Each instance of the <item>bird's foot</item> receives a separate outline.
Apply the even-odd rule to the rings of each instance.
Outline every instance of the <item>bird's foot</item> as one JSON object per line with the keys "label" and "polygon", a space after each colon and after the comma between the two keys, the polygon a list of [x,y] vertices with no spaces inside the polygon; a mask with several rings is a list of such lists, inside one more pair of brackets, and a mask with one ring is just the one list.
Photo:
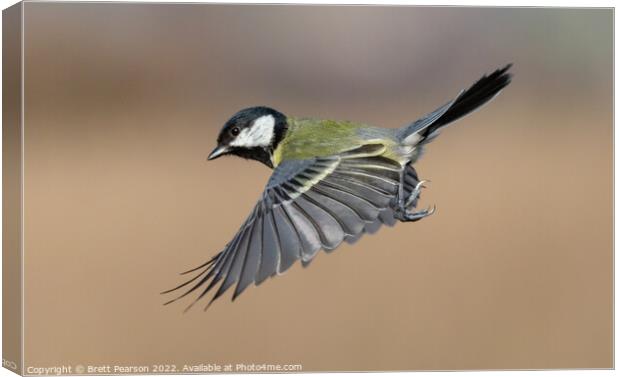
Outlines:
{"label": "bird's foot", "polygon": [[419,182],[418,183],[407,199],[405,203],[404,208],[415,208],[417,205],[418,199],[419,199],[422,188],[426,188],[427,187],[423,184],[431,181],[429,180],[423,180]]}
{"label": "bird's foot", "polygon": [[434,204],[433,206],[420,211],[412,212],[408,211],[408,210],[396,212],[395,217],[399,220],[405,222],[414,222],[431,215],[435,212],[436,208]]}
{"label": "bird's foot", "polygon": [[431,181],[423,180],[418,183],[405,201],[400,203],[397,210],[395,212],[395,217],[399,220],[405,222],[414,222],[431,215],[435,212],[436,208],[434,205],[424,210],[413,212],[409,210],[416,207],[420,196],[421,190],[427,187],[423,184]]}

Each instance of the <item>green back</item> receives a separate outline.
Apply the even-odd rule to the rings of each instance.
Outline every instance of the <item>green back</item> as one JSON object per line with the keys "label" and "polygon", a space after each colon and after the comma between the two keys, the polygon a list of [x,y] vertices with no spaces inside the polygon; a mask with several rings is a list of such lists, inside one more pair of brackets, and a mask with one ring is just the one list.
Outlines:
{"label": "green back", "polygon": [[293,118],[288,119],[289,128],[286,135],[274,153],[274,159],[277,165],[281,160],[298,159],[304,159],[319,156],[324,156],[333,155],[356,147],[364,143],[358,135],[357,129],[368,126],[345,121],[320,120],[304,118],[301,119]]}

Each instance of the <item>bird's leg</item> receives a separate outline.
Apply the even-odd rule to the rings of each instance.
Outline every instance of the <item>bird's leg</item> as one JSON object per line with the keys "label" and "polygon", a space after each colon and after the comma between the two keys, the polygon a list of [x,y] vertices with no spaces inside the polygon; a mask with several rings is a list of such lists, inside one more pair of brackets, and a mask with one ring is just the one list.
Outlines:
{"label": "bird's leg", "polygon": [[398,206],[395,212],[395,217],[399,220],[405,222],[412,222],[417,221],[434,213],[436,208],[434,206],[420,211],[410,212],[407,208],[415,208],[422,188],[426,188],[423,184],[430,181],[424,180],[418,182],[413,190],[405,201],[404,194],[404,174],[401,174],[401,181],[399,187],[398,202]]}
{"label": "bird's leg", "polygon": [[419,182],[418,182],[414,189],[409,196],[405,204],[405,208],[414,208],[417,206],[417,202],[420,196],[421,190],[422,188],[426,188],[427,187],[423,184],[431,181],[429,180],[423,180]]}
{"label": "bird's leg", "polygon": [[406,210],[404,194],[404,187],[405,173],[405,169],[403,169],[400,173],[400,181],[398,191],[398,210],[397,212],[405,211]]}

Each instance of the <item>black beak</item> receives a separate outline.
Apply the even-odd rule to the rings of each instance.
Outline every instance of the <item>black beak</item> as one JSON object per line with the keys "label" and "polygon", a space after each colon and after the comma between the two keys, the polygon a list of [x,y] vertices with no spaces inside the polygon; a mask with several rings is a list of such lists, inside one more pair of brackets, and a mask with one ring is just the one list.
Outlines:
{"label": "black beak", "polygon": [[212,160],[217,158],[223,155],[229,151],[228,147],[224,146],[218,146],[210,153],[207,159],[208,160]]}

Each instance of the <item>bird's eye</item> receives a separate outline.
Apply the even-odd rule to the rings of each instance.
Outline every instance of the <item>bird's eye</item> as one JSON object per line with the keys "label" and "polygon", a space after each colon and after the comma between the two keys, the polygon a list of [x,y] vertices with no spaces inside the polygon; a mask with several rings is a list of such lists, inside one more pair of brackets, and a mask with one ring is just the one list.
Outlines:
{"label": "bird's eye", "polygon": [[231,129],[231,133],[233,136],[237,136],[240,132],[240,129],[237,127],[235,127]]}

